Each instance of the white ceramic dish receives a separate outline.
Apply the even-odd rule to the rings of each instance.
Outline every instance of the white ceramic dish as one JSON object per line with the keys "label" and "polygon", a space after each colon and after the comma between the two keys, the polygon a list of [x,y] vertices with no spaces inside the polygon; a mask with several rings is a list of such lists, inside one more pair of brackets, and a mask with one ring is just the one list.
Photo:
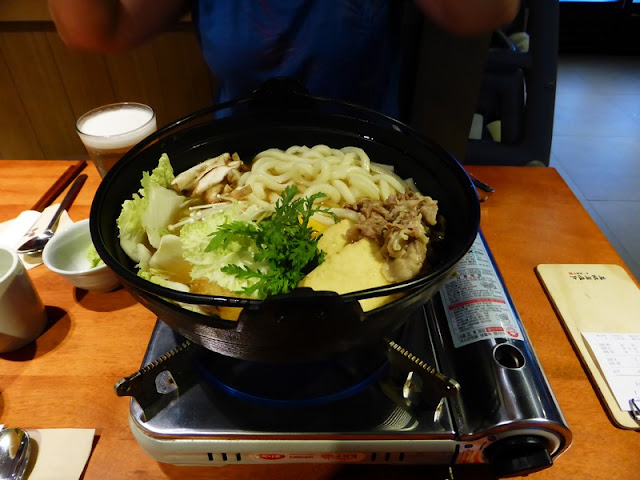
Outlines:
{"label": "white ceramic dish", "polygon": [[79,288],[99,292],[107,292],[113,290],[119,286],[119,280],[110,268],[103,264],[97,267],[92,268],[87,253],[92,245],[88,218],[78,222],[55,234],[45,247],[42,254],[43,261],[48,269],[64,278],[73,285]]}

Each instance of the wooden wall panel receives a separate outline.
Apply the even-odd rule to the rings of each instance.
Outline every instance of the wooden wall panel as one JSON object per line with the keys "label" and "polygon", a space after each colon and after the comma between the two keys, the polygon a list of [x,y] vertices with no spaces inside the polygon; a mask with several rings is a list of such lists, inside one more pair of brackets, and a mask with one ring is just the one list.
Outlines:
{"label": "wooden wall panel", "polygon": [[27,158],[40,159],[45,157],[39,145],[34,131],[17,89],[12,74],[1,50],[0,49],[0,158]]}
{"label": "wooden wall panel", "polygon": [[113,89],[110,74],[104,56],[69,50],[56,32],[49,32],[45,34],[50,47],[70,103],[71,108],[76,118],[89,110],[99,106],[115,102],[116,98]]}
{"label": "wooden wall panel", "polygon": [[19,28],[3,28],[0,23],[0,158],[10,159],[35,158],[61,159],[86,157],[86,153],[75,131],[75,121],[79,115],[95,107],[116,101],[134,101],[148,104],[156,110],[159,126],[164,125],[213,102],[215,83],[202,57],[194,34],[187,25],[161,35],[155,40],[130,52],[116,55],[99,55],[72,51],[64,45],[51,25],[32,24],[20,24]]}
{"label": "wooden wall panel", "polygon": [[184,32],[170,32],[159,37],[153,44],[161,84],[165,93],[164,97],[166,121],[161,123],[166,124],[198,109],[213,104],[214,81],[202,56],[195,35],[189,35]]}
{"label": "wooden wall panel", "polygon": [[13,78],[26,113],[30,120],[44,156],[49,159],[58,156],[66,158],[73,155],[81,144],[77,136],[69,135],[69,131],[73,131],[75,117],[70,105],[65,89],[46,37],[44,33],[19,32],[0,33],[0,48]]}
{"label": "wooden wall panel", "polygon": [[17,22],[50,21],[51,19],[48,9],[47,0],[0,0],[0,21],[11,22]]}
{"label": "wooden wall panel", "polygon": [[111,55],[106,57],[107,66],[111,76],[112,83],[116,98],[120,100],[138,102],[150,105],[156,112],[158,123],[162,124],[165,118],[164,100],[156,61],[152,45],[146,44],[126,54]]}

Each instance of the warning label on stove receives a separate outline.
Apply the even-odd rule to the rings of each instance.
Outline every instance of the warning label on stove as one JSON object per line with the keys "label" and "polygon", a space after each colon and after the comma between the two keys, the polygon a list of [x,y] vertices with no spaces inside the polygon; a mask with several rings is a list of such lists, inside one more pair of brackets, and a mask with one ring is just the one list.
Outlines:
{"label": "warning label on stove", "polygon": [[479,234],[470,251],[463,257],[450,277],[444,284],[440,291],[441,296],[455,347],[458,348],[471,343],[490,338],[500,338],[523,339],[523,335],[509,303],[502,283],[499,278],[487,249]]}
{"label": "warning label on stove", "polygon": [[259,453],[251,455],[254,460],[262,462],[270,462],[279,461],[283,463],[303,463],[314,462],[318,463],[322,462],[335,463],[359,463],[364,461],[368,458],[366,454],[357,452],[329,452],[325,453]]}

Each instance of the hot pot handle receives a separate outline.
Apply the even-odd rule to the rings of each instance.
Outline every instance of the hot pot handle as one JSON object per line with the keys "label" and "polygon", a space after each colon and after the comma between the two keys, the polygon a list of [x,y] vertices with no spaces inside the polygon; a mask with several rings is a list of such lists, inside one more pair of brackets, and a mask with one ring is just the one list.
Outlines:
{"label": "hot pot handle", "polygon": [[195,122],[200,122],[204,117],[215,116],[225,110],[247,109],[256,113],[265,112],[271,112],[282,113],[288,110],[301,110],[312,111],[317,109],[330,108],[329,112],[352,116],[362,121],[372,122],[413,138],[422,143],[426,141],[413,127],[373,109],[352,103],[328,97],[323,97],[311,94],[300,82],[290,77],[274,77],[266,81],[248,96],[233,99],[200,109],[159,129],[131,149],[127,155],[131,156],[137,154],[161,138],[175,134]]}
{"label": "hot pot handle", "polygon": [[335,292],[319,292],[304,288],[299,288],[285,295],[276,295],[265,300],[259,304],[245,307],[239,316],[236,331],[241,333],[251,343],[263,343],[276,334],[283,343],[290,341],[299,341],[304,337],[326,343],[328,337],[335,337],[339,339],[351,340],[362,332],[362,323],[365,316],[358,301],[344,299]]}
{"label": "hot pot handle", "polygon": [[302,83],[290,77],[276,77],[266,81],[258,88],[252,92],[249,105],[252,110],[264,111],[269,110],[276,110],[280,111],[284,110],[299,109],[309,110],[313,109],[313,102],[314,98],[304,86]]}
{"label": "hot pot handle", "polygon": [[253,112],[270,111],[280,112],[290,110],[313,110],[328,107],[331,112],[350,115],[361,120],[376,123],[399,132],[421,138],[413,128],[392,117],[386,115],[376,110],[343,100],[311,94],[302,83],[292,77],[274,77],[264,82],[261,86],[254,90],[248,98],[229,101],[226,108],[232,108],[246,104]]}

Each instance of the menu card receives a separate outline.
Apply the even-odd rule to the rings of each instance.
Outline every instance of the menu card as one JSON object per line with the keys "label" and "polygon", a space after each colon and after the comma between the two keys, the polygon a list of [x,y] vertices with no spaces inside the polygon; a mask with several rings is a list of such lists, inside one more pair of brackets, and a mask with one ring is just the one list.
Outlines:
{"label": "menu card", "polygon": [[629,399],[640,396],[639,364],[640,360],[640,289],[622,266],[609,264],[544,264],[536,266],[536,272],[567,333],[582,361],[614,424],[620,428],[640,430],[640,424],[630,413]]}
{"label": "menu card", "polygon": [[640,333],[591,333],[583,332],[582,335],[586,341],[621,410],[631,411],[630,398],[640,398]]}

